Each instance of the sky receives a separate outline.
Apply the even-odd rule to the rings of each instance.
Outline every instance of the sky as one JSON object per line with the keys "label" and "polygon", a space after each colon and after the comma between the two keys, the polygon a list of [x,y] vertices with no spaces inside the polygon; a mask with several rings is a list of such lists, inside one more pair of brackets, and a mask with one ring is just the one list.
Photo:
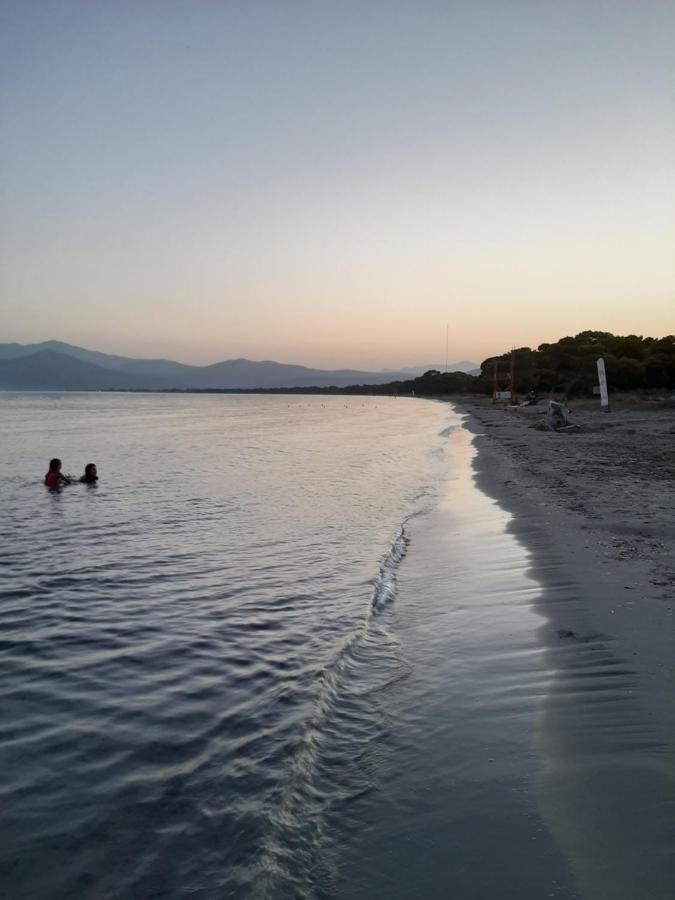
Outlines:
{"label": "sky", "polygon": [[0,341],[64,340],[107,352],[207,363],[240,356],[324,367],[381,368],[444,362],[447,344],[450,361],[474,359],[592,329],[657,336],[675,332],[675,0],[413,0],[180,0],[0,0]]}

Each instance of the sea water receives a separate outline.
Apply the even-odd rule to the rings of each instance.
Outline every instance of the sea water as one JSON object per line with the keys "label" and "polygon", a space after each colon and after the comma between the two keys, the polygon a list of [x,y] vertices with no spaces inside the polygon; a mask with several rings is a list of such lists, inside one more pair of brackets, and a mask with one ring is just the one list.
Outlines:
{"label": "sea water", "polygon": [[[509,517],[472,484],[471,441],[451,405],[399,398],[200,395],[1,393],[0,524],[0,884],[4,898],[123,900],[127,898],[332,897],[576,897],[567,865],[536,809],[536,725],[551,676],[537,636],[543,620],[534,608],[538,587],[526,574],[525,552],[505,530]],[[96,488],[77,483],[51,494],[41,482],[51,456],[63,459],[63,471],[78,477],[87,462],[97,463],[100,479]]]}

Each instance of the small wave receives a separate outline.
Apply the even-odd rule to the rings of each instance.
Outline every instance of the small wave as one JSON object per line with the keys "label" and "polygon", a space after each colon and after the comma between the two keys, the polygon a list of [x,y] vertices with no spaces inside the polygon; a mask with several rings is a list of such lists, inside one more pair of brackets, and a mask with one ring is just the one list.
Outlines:
{"label": "small wave", "polygon": [[410,539],[406,534],[403,526],[391,546],[388,554],[381,566],[373,587],[372,604],[373,615],[379,615],[389,603],[394,600],[396,594],[398,566],[405,556]]}

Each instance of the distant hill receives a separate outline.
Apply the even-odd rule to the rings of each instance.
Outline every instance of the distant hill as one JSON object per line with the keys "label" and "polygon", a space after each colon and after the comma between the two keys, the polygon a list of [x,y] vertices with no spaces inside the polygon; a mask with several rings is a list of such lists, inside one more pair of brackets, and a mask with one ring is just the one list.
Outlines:
{"label": "distant hill", "polygon": [[12,343],[0,344],[0,389],[50,390],[148,389],[267,389],[291,387],[343,387],[356,384],[379,384],[409,377],[405,372],[367,372],[356,370],[324,370],[269,361],[252,361],[243,358],[225,361],[206,366],[192,366],[164,359],[137,359],[107,354],[55,341],[26,345]]}
{"label": "distant hill", "polygon": [[162,385],[165,378],[178,378],[190,372],[195,367],[164,359],[138,359],[108,354],[83,348],[58,341],[51,340],[39,343],[24,345],[15,343],[9,344],[0,344],[0,359],[19,358],[48,350],[108,369],[133,374],[160,378]]}
{"label": "distant hill", "polygon": [[114,388],[121,389],[134,387],[134,377],[125,373],[117,372],[47,349],[33,354],[15,356],[8,359],[0,358],[0,388],[18,390],[102,390]]}

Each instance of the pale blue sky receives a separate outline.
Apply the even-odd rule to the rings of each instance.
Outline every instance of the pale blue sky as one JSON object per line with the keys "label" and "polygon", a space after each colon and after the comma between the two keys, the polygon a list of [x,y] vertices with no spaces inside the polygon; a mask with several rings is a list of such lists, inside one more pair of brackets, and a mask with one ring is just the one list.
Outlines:
{"label": "pale blue sky", "polygon": [[0,237],[2,340],[64,339],[106,351],[206,362],[239,355],[321,365],[393,366],[443,360],[446,322],[450,322],[450,356],[479,359],[515,344],[535,344],[589,327],[654,335],[675,331],[675,146],[674,75],[675,0],[404,2],[286,2],[2,1],[0,5]]}

